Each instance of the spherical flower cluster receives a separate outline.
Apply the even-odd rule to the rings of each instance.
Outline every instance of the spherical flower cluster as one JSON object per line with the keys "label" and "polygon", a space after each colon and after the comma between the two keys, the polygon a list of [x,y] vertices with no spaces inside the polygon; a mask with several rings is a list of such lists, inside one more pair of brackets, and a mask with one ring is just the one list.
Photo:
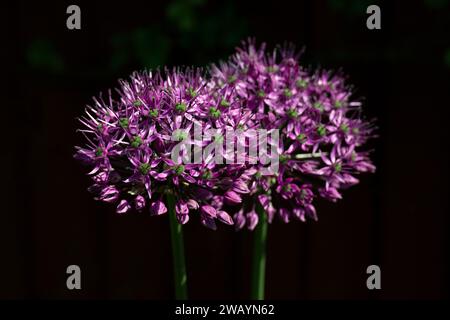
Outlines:
{"label": "spherical flower cluster", "polygon": [[[215,230],[217,221],[240,228],[254,229],[258,222],[257,206],[266,212],[270,223],[277,214],[285,223],[295,218],[304,221],[307,216],[316,219],[313,198],[321,197],[334,201],[341,198],[340,190],[357,183],[356,173],[376,170],[365,151],[359,150],[373,134],[373,124],[360,118],[361,103],[351,99],[351,88],[346,85],[342,76],[323,71],[310,72],[299,66],[294,49],[285,48],[268,55],[264,46],[257,48],[250,41],[226,62],[212,68],[207,72],[197,69],[134,73],[129,81],[120,81],[120,88],[115,99],[110,91],[107,98],[94,98],[94,105],[87,107],[85,115],[79,119],[84,127],[79,130],[86,138],[87,146],[77,148],[75,157],[90,166],[93,184],[90,188],[96,199],[117,204],[117,213],[122,214],[132,210],[147,211],[156,216],[168,212],[165,194],[174,197],[176,217],[181,224],[188,222],[191,213],[198,215],[203,225]],[[276,171],[261,161],[249,161],[248,144],[246,132],[256,129],[279,132],[275,153],[267,152],[264,156],[280,160]],[[186,161],[191,159],[188,147],[204,147],[226,141],[226,132],[243,131],[243,137],[232,138],[241,149],[225,150],[218,148],[199,162]],[[194,127],[201,128],[202,133],[214,130],[214,135],[202,135],[202,140],[190,139]],[[227,159],[243,156],[246,161],[232,164],[217,161],[217,153]],[[175,148],[180,146],[180,141],[184,142],[179,151],[180,157],[173,157]]]}
{"label": "spherical flower cluster", "polygon": [[262,205],[270,223],[277,214],[285,223],[295,218],[305,221],[306,217],[318,219],[313,203],[314,197],[321,197],[333,201],[341,199],[341,190],[359,182],[355,175],[361,172],[374,172],[375,168],[368,156],[368,152],[359,150],[373,135],[374,127],[372,122],[363,120],[361,116],[361,103],[352,99],[351,87],[347,86],[342,75],[320,70],[311,72],[298,65],[298,57],[294,49],[290,47],[275,50],[272,55],[267,53],[264,44],[258,48],[250,43],[239,50],[228,62],[213,68],[212,79],[217,85],[235,89],[239,97],[245,101],[245,105],[255,114],[261,127],[280,130],[280,140],[278,152],[280,163],[279,170],[271,175],[255,174],[248,187],[252,191],[243,198],[244,205],[233,217],[237,228],[247,227],[252,230],[258,222],[255,206]]}

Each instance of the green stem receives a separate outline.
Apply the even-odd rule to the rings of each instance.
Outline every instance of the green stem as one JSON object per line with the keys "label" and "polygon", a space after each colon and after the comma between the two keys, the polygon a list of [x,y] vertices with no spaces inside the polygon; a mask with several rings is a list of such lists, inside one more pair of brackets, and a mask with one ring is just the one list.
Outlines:
{"label": "green stem", "polygon": [[166,197],[167,197],[168,211],[170,223],[171,239],[173,259],[174,278],[175,294],[175,298],[178,300],[187,300],[187,277],[185,263],[184,248],[182,228],[182,225],[178,223],[176,218],[175,207],[175,200],[173,194],[168,193]]}
{"label": "green stem", "polygon": [[268,230],[267,216],[263,208],[259,204],[256,206],[256,210],[259,217],[259,222],[254,232],[253,256],[252,267],[252,277],[251,294],[251,298],[255,300],[264,300],[265,278],[266,256],[267,228]]}

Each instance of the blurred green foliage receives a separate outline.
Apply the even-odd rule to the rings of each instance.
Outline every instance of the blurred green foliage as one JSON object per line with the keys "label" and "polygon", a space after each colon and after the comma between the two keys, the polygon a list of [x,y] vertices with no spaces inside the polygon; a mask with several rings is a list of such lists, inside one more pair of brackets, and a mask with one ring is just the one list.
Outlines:
{"label": "blurred green foliage", "polygon": [[[264,12],[263,17],[267,20],[258,20],[259,12],[251,6],[246,7],[238,0],[230,0],[225,2],[201,0],[170,0],[155,8],[154,14],[147,19],[137,19],[129,26],[106,33],[106,38],[100,39],[101,58],[95,52],[78,64],[77,58],[67,53],[67,48],[56,46],[54,41],[48,36],[34,39],[28,44],[25,59],[30,70],[55,75],[69,74],[78,77],[114,77],[119,74],[128,73],[132,70],[153,69],[164,66],[185,65],[205,66],[211,62],[226,58],[242,40],[254,35],[265,36],[256,40],[281,42],[285,40],[284,28],[295,25],[295,21],[286,25],[280,23],[283,17],[277,16],[271,21],[272,12]],[[421,51],[425,40],[435,48],[447,48],[442,36],[429,37],[427,33],[416,31],[392,43],[387,42],[386,46],[373,51],[362,46],[360,51],[348,48],[347,40],[342,41],[332,50],[325,52],[314,52],[307,48],[314,56],[313,63],[336,64],[352,61],[370,63],[381,59],[388,62],[411,61],[421,59],[420,55],[412,54]],[[326,0],[323,4],[340,18],[345,19],[342,29],[348,30],[358,21],[366,15],[366,8],[381,1],[367,0]],[[421,9],[439,10],[449,5],[450,0],[423,0]],[[306,34],[312,32],[300,24],[298,31],[288,33],[299,47],[306,45],[292,37],[293,33],[303,42]],[[450,67],[450,56],[449,49],[438,52],[440,64]],[[437,31],[445,29],[446,21],[441,18],[434,21]],[[269,29],[272,33],[266,39],[267,25],[261,28],[261,22],[268,24],[275,23]],[[75,45],[84,45],[85,36],[81,36]],[[90,36],[97,36],[94,28],[88,30]],[[313,10],[302,15],[316,14],[315,19],[318,13]],[[428,61],[437,61],[435,56]]]}
{"label": "blurred green foliage", "polygon": [[447,48],[447,49],[444,55],[444,62],[448,69],[449,67],[450,69],[450,48]]}
{"label": "blurred green foliage", "polygon": [[111,38],[110,44],[113,48],[109,64],[111,71],[116,72],[133,60],[137,60],[142,67],[143,68],[154,68],[161,65],[165,65],[169,51],[169,41],[157,27],[141,27],[131,31],[115,34]]}
{"label": "blurred green foliage", "polygon": [[65,69],[65,64],[62,56],[56,49],[51,41],[47,39],[34,39],[28,46],[26,53],[26,60],[30,67],[37,70],[41,71],[45,71],[54,74],[61,74]]}
{"label": "blurred green foliage", "polygon": [[180,31],[191,31],[195,27],[197,20],[195,9],[205,4],[205,0],[178,0],[170,2],[166,10],[166,14],[169,21],[173,24],[177,26]]}
{"label": "blurred green foliage", "polygon": [[424,0],[425,5],[430,8],[433,9],[441,9],[445,7],[449,4],[450,1],[448,0]]}
{"label": "blurred green foliage", "polygon": [[349,16],[359,16],[366,15],[366,11],[367,7],[373,4],[377,4],[376,1],[370,0],[328,0],[328,2],[330,9],[343,13]]}
{"label": "blurred green foliage", "polygon": [[[224,55],[218,58],[224,58],[248,33],[246,22],[244,17],[240,15],[232,2],[228,2],[212,8],[212,12],[205,13],[207,4],[206,0],[173,0],[165,7],[165,15],[162,19],[130,31],[113,34],[110,39],[112,53],[109,65],[113,73],[136,61],[139,68],[156,68],[171,62],[186,64],[204,65],[210,62],[211,57],[220,52]],[[177,62],[176,59],[183,59]],[[233,20],[233,24],[228,23]]]}

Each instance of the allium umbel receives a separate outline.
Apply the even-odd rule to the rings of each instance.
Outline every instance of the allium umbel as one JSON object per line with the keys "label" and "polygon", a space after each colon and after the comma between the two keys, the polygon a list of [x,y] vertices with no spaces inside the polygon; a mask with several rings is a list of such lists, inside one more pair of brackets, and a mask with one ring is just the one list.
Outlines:
{"label": "allium umbel", "polygon": [[[117,213],[122,214],[134,210],[160,215],[168,212],[164,194],[169,193],[174,196],[176,217],[180,224],[188,222],[191,215],[196,215],[205,226],[215,229],[217,220],[240,229],[246,227],[252,230],[258,223],[257,206],[262,206],[270,223],[277,216],[286,222],[296,219],[303,221],[308,217],[317,219],[314,198],[320,197],[333,201],[340,199],[342,190],[359,182],[356,174],[376,170],[363,147],[369,138],[373,137],[373,124],[361,118],[361,103],[352,99],[352,91],[341,75],[321,70],[312,72],[299,65],[297,56],[292,48],[283,48],[267,54],[264,44],[258,48],[251,42],[239,49],[228,61],[212,67],[206,72],[195,69],[134,73],[129,81],[120,81],[120,87],[114,95],[110,90],[107,97],[94,98],[94,105],[87,107],[85,115],[79,119],[83,126],[79,131],[86,137],[87,146],[77,148],[76,157],[90,166],[93,185],[89,188],[98,200],[117,204]],[[267,158],[277,157],[279,165],[275,170],[263,161],[251,161],[248,131],[258,129],[279,133],[279,140],[268,140],[269,144],[276,142],[274,153],[268,151],[263,155]],[[188,149],[197,147],[204,148],[211,144],[230,140],[225,133],[237,130],[243,134],[235,139],[236,145],[247,149],[227,151],[217,148],[200,162],[190,161],[192,156]],[[212,128],[216,135],[203,135],[202,140],[190,139],[194,128],[200,128],[203,133]],[[242,163],[217,162],[217,152],[227,160],[241,155],[246,161]],[[179,151],[181,157],[172,157],[180,141],[186,142]]]}
{"label": "allium umbel", "polygon": [[261,205],[270,223],[276,215],[286,222],[296,219],[303,221],[308,217],[318,219],[313,201],[317,196],[333,201],[340,199],[342,190],[359,182],[355,175],[361,172],[374,172],[375,168],[368,156],[368,152],[362,149],[369,138],[373,137],[374,124],[361,118],[361,102],[353,100],[351,89],[345,82],[341,75],[321,70],[311,72],[299,66],[296,52],[291,47],[275,50],[272,54],[266,53],[264,44],[258,48],[250,43],[242,48],[226,63],[213,67],[212,78],[216,85],[222,87],[234,88],[243,105],[257,116],[259,126],[266,129],[280,129],[280,142],[278,146],[278,152],[280,164],[277,172],[267,175],[258,174],[261,166],[253,166],[256,171],[249,183],[250,192],[244,196],[242,209],[234,215],[236,229],[246,226],[252,230],[256,224],[255,206]]}

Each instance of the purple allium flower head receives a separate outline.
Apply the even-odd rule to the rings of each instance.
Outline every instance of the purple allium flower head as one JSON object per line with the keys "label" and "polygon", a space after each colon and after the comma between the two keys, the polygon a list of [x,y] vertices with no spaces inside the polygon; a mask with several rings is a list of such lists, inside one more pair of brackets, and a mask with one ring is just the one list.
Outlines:
{"label": "purple allium flower head", "polygon": [[[118,213],[135,210],[161,216],[168,211],[165,195],[169,193],[174,196],[176,218],[180,224],[188,223],[191,215],[196,215],[205,226],[215,230],[217,220],[241,230],[244,226],[253,231],[259,220],[255,206],[262,206],[270,223],[276,216],[286,223],[293,220],[317,219],[314,201],[318,196],[334,202],[342,198],[342,190],[359,182],[356,176],[363,172],[373,172],[375,168],[371,161],[367,141],[374,136],[374,124],[362,117],[361,102],[354,99],[351,88],[340,73],[321,70],[312,71],[304,68],[298,63],[299,56],[293,47],[285,46],[268,53],[264,44],[257,47],[253,41],[248,41],[227,61],[211,67],[207,73],[197,69],[177,69],[153,72],[134,72],[129,81],[121,80],[115,96],[109,90],[107,96],[100,95],[80,119],[83,128],[79,130],[86,139],[86,146],[77,147],[75,158],[88,165],[93,182],[89,190],[95,194],[95,199],[116,204]],[[250,148],[250,140],[258,129],[279,133],[279,141],[269,138],[268,143],[278,151],[259,154],[259,159],[279,159],[279,167],[275,170],[245,151]],[[199,162],[189,161],[196,157],[195,148],[205,149],[225,142],[234,144],[239,151],[217,148]],[[203,139],[192,138],[192,132],[199,128]],[[230,138],[228,133],[236,131],[243,134]],[[228,163],[239,157],[245,162]],[[217,161],[217,156],[221,156],[226,162]],[[174,153],[180,155],[175,160]]]}
{"label": "purple allium flower head", "polygon": [[[249,115],[240,117],[241,104],[237,102],[236,91],[227,87],[223,89],[216,87],[213,82],[207,80],[200,69],[176,69],[163,72],[135,72],[129,81],[119,80],[120,87],[115,98],[110,90],[107,97],[94,98],[94,104],[87,107],[85,115],[79,119],[84,128],[79,130],[85,137],[87,145],[83,147],[78,147],[75,157],[90,167],[93,184],[89,189],[96,194],[96,199],[111,203],[117,202],[117,213],[124,213],[133,208],[141,212],[147,205],[149,214],[162,215],[168,211],[164,196],[168,192],[174,195],[176,203],[175,211],[178,221],[183,224],[188,222],[190,213],[196,213],[204,225],[216,229],[215,219],[227,224],[233,224],[233,220],[223,207],[224,197],[234,205],[240,202],[240,194],[249,192],[247,185],[240,177],[243,170],[215,162],[214,155],[200,163],[184,163],[183,158],[188,154],[184,145],[180,150],[180,156],[175,161],[172,154],[180,141],[190,145],[199,144],[203,147],[214,139],[198,142],[190,139],[195,126],[199,127],[203,133],[211,129],[217,130],[224,135],[227,128],[240,121],[249,121]],[[234,184],[230,177],[231,173],[235,177]]]}
{"label": "purple allium flower head", "polygon": [[[375,136],[373,122],[361,118],[361,103],[353,98],[351,88],[340,73],[321,70],[311,71],[302,67],[298,62],[298,55],[293,47],[279,47],[271,53],[267,52],[264,44],[258,48],[253,41],[247,41],[228,62],[212,67],[212,78],[218,86],[233,88],[244,106],[254,115],[259,128],[280,130],[279,157],[279,170],[271,175],[261,175],[262,166],[254,165],[258,172],[245,181],[251,192],[243,194],[235,187],[224,196],[228,202],[235,201],[234,193],[238,192],[244,208],[234,215],[236,229],[240,229],[246,225],[252,230],[258,222],[254,207],[255,202],[262,206],[270,222],[276,214],[284,223],[296,219],[304,221],[306,217],[317,219],[316,211],[314,207],[314,199],[319,197],[334,201],[342,198],[341,190],[359,182],[356,176],[362,172],[372,172],[376,169],[370,160],[368,151],[364,150],[367,140]],[[234,81],[227,81],[231,76]]]}

